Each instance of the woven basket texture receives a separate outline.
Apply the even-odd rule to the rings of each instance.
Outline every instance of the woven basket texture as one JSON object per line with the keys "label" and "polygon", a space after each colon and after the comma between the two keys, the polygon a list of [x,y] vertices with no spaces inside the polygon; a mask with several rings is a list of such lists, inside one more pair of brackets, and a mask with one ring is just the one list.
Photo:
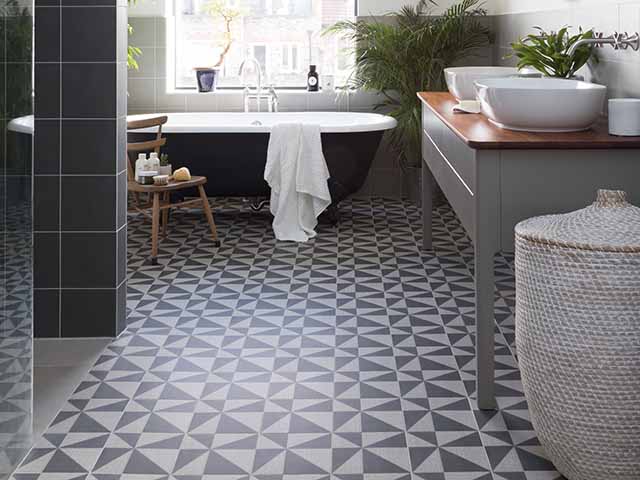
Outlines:
{"label": "woven basket texture", "polygon": [[516,228],[516,340],[519,364],[534,427],[544,448],[558,470],[570,480],[640,480],[640,209],[627,203],[623,192],[600,191],[596,202],[591,207],[569,214],[534,218],[521,223]]}

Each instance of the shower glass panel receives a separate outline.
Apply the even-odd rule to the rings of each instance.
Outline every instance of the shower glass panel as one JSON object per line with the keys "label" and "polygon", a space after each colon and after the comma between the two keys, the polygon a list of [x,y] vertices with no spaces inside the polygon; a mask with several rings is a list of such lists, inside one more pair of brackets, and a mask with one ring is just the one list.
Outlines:
{"label": "shower glass panel", "polygon": [[32,128],[33,92],[33,4],[24,0],[0,0],[0,180],[0,479],[7,478],[31,445],[32,409],[32,241]]}

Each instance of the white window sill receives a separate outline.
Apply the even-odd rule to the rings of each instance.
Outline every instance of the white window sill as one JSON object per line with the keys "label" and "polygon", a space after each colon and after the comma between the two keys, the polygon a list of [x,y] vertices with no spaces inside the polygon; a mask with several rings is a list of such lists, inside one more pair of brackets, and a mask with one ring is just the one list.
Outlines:
{"label": "white window sill", "polygon": [[[240,89],[233,90],[225,89],[220,89],[213,92],[200,92],[196,89],[167,89],[166,94],[169,95],[181,95],[185,96],[198,95],[230,95],[228,96],[234,95],[241,96],[244,92]],[[325,90],[321,90],[317,92],[312,92],[302,89],[285,89],[287,88],[280,89],[276,88],[275,90],[277,94],[295,95],[306,96],[349,93],[351,94],[359,92],[356,90],[347,90],[341,89]],[[262,90],[266,93],[266,89]]]}

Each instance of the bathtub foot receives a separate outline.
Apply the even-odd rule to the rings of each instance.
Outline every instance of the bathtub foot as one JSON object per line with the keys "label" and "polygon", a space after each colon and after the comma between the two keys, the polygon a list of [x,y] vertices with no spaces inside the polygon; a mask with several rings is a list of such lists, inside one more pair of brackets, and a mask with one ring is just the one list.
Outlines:
{"label": "bathtub foot", "polygon": [[253,198],[250,204],[250,207],[252,211],[257,212],[261,211],[269,202],[267,199]]}
{"label": "bathtub foot", "polygon": [[332,203],[326,210],[326,217],[329,223],[333,226],[337,226],[339,222],[340,216],[338,205]]}

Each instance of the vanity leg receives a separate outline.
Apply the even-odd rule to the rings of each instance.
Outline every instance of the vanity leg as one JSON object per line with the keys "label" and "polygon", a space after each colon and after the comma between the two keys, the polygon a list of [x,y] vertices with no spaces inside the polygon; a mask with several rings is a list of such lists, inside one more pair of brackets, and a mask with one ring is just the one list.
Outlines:
{"label": "vanity leg", "polygon": [[428,250],[433,250],[432,219],[434,179],[432,174],[425,161],[423,161],[421,170],[422,180],[422,207],[423,229],[423,249]]}
{"label": "vanity leg", "polygon": [[495,282],[494,269],[494,255],[500,249],[497,236],[498,224],[497,208],[499,191],[498,178],[498,161],[495,155],[486,154],[478,159],[476,166],[475,219],[474,233],[475,261],[476,325],[477,401],[480,409],[487,410],[496,408],[495,391],[495,326],[494,303]]}
{"label": "vanity leg", "polygon": [[493,248],[476,239],[475,248],[475,282],[476,304],[476,326],[477,398],[479,409],[492,409],[496,407],[495,396],[495,345],[494,332],[495,328],[494,321],[494,255]]}

